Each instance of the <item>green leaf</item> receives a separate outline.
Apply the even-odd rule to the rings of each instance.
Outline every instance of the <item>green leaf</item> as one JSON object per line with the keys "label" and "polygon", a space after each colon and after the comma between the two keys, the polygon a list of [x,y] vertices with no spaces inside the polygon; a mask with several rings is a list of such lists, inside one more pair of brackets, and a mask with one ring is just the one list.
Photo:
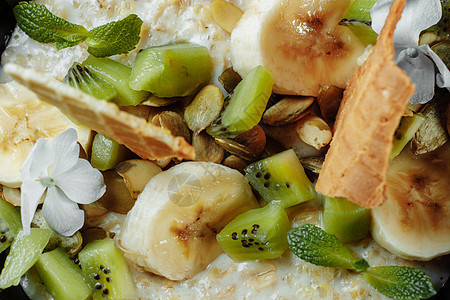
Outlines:
{"label": "green leaf", "polygon": [[135,48],[140,39],[140,30],[143,22],[136,14],[132,14],[121,20],[113,22],[111,22],[93,29],[89,32],[89,36],[85,42],[89,47],[88,52],[97,57],[105,57],[114,55],[127,53]]}
{"label": "green leaf", "polygon": [[85,40],[88,36],[88,31],[83,27],[69,22],[52,14],[44,5],[40,5],[33,2],[20,2],[13,10],[17,22],[20,28],[31,38],[42,43],[51,43],[56,42],[56,46],[58,50],[75,45]]}
{"label": "green leaf", "polygon": [[430,277],[423,272],[422,270],[414,268],[402,266],[384,266],[380,267],[372,267],[364,272],[364,276],[368,283],[378,290],[381,293],[388,297],[396,299],[425,299],[433,296],[436,292],[433,287]]}
{"label": "green leaf", "polygon": [[360,271],[368,268],[368,263],[363,260],[358,260],[350,250],[344,246],[342,242],[333,235],[326,232],[319,227],[311,224],[306,224],[289,231],[287,236],[289,245],[292,252],[302,259],[316,265],[328,267],[338,267]]}

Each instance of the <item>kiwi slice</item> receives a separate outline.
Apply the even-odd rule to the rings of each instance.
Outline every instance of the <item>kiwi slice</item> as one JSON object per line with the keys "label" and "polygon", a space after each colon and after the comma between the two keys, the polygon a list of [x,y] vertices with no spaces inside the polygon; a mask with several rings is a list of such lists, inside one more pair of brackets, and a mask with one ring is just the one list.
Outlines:
{"label": "kiwi slice", "polygon": [[272,92],[273,81],[272,74],[262,66],[257,66],[248,73],[241,82],[237,85],[229,99],[225,101],[224,108],[219,116],[207,129],[207,133],[214,137],[230,138],[234,138],[238,135],[251,129],[258,124],[262,116]]}
{"label": "kiwi slice", "polygon": [[110,100],[120,106],[133,106],[138,104],[146,99],[151,95],[147,92],[134,90],[129,87],[129,83],[131,71],[131,68],[116,61],[106,58],[97,58],[91,55],[82,63],[84,67],[88,68],[90,73],[97,77],[102,79],[107,82],[116,89],[117,95]]}
{"label": "kiwi slice", "polygon": [[434,27],[434,31],[437,36],[446,38],[450,38],[450,0],[441,0],[442,10],[442,16],[440,20]]}
{"label": "kiwi slice", "polygon": [[102,134],[96,134],[92,144],[91,164],[93,167],[103,171],[114,168],[117,164],[125,160],[129,154],[129,150],[125,146],[118,143],[112,139]]}
{"label": "kiwi slice", "polygon": [[282,205],[277,202],[272,202],[264,207],[250,210],[238,216],[225,226],[222,231],[215,237],[227,255],[235,261],[239,261],[261,259],[272,259],[281,256],[288,247],[287,238],[287,233],[290,228],[290,223],[287,215]]}
{"label": "kiwi slice", "polygon": [[194,93],[202,86],[209,82],[211,78],[212,64],[208,49],[206,47],[190,43],[177,44],[153,47],[140,51],[137,55],[132,70],[130,80],[130,87],[136,90],[143,90],[148,91],[159,97],[175,97],[186,96]]}
{"label": "kiwi slice", "polygon": [[106,239],[93,241],[87,244],[83,250],[79,253],[78,257],[80,261],[85,280],[92,290],[94,299],[137,299],[136,290],[128,270],[126,262],[119,250],[115,248],[114,241],[110,238],[104,238]]}
{"label": "kiwi slice", "polygon": [[43,251],[49,240],[51,235],[51,230],[32,228],[29,235],[25,235],[23,230],[19,231],[19,232],[11,245],[10,251],[6,259],[4,267],[0,275],[0,289],[4,289],[14,285],[18,285],[20,281],[21,276],[25,274],[36,262]]}
{"label": "kiwi slice", "polygon": [[47,290],[55,300],[71,300],[86,299],[91,295],[92,291],[90,287],[85,283],[81,269],[74,264],[65,250],[61,248],[56,248],[56,249],[42,254],[36,262],[35,266]]}
{"label": "kiwi slice", "polygon": [[336,236],[340,240],[345,243],[355,242],[363,238],[367,235],[370,228],[371,217],[370,216],[370,209],[366,209],[343,198],[335,198],[325,197],[324,202],[324,210],[323,214],[324,226],[325,231]]}
{"label": "kiwi slice", "polygon": [[4,200],[5,199],[0,198],[0,253],[2,252],[10,246],[16,235],[21,228],[22,227],[21,222],[20,214],[18,210],[12,205]]}
{"label": "kiwi slice", "polygon": [[103,99],[108,101],[112,99],[117,96],[117,91],[111,84],[104,80],[99,77],[90,71],[88,67],[82,65],[82,64],[75,62],[72,66],[68,71],[67,75],[64,77],[63,82],[81,90],[86,93],[91,95],[99,99]]}
{"label": "kiwi slice", "polygon": [[406,116],[402,117],[401,121],[394,135],[393,148],[390,157],[390,162],[402,151],[405,146],[414,136],[416,132],[423,122],[424,122],[425,118],[419,113],[412,116]]}
{"label": "kiwi slice", "polygon": [[251,164],[245,169],[245,176],[255,190],[268,202],[276,200],[280,201],[284,207],[288,207],[316,198],[316,193],[314,187],[307,177],[301,164],[293,150],[290,149],[271,156]]}
{"label": "kiwi slice", "polygon": [[373,6],[377,1],[378,0],[354,0],[352,4],[344,17],[344,19],[348,20],[359,21],[363,23],[367,23],[370,24],[371,20],[370,11]]}

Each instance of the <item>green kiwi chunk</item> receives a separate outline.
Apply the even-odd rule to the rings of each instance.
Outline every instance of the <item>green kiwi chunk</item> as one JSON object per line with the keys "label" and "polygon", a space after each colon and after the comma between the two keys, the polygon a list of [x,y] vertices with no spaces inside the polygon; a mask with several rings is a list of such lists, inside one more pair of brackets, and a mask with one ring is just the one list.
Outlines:
{"label": "green kiwi chunk", "polygon": [[0,253],[2,252],[10,246],[16,235],[21,228],[22,227],[21,222],[20,214],[18,210],[12,205],[0,197]]}
{"label": "green kiwi chunk", "polygon": [[358,21],[365,23],[370,23],[371,21],[370,11],[373,6],[377,1],[378,0],[354,0],[343,19]]}
{"label": "green kiwi chunk", "polygon": [[150,96],[149,92],[132,90],[129,86],[129,81],[131,72],[131,68],[116,61],[106,58],[97,58],[91,55],[82,63],[91,73],[107,82],[116,89],[117,95],[110,100],[120,106],[134,106],[142,102]]}
{"label": "green kiwi chunk", "polygon": [[6,259],[4,267],[0,276],[0,289],[4,289],[14,285],[18,285],[20,281],[21,276],[25,274],[36,262],[43,251],[49,240],[51,235],[51,230],[31,228],[31,232],[29,235],[25,235],[23,230],[19,231],[19,232],[11,245],[10,251]]}
{"label": "green kiwi chunk", "polygon": [[286,234],[290,228],[290,223],[287,215],[282,205],[277,202],[272,202],[264,207],[250,210],[238,216],[223,228],[216,238],[226,254],[235,261],[240,261],[260,259],[273,259],[281,256],[288,247],[287,238]]}
{"label": "green kiwi chunk", "polygon": [[225,138],[234,138],[238,135],[251,129],[258,124],[261,119],[272,92],[273,81],[272,74],[262,66],[257,66],[248,73],[241,82],[237,85],[229,99],[225,102],[224,107],[220,115],[207,129],[207,133],[214,137]]}
{"label": "green kiwi chunk", "polygon": [[125,160],[129,154],[129,150],[125,146],[118,143],[112,139],[102,134],[97,133],[95,136],[92,144],[91,165],[99,170],[104,171],[114,168],[117,164]]}
{"label": "green kiwi chunk", "polygon": [[341,21],[340,24],[345,26],[365,45],[373,45],[376,43],[378,35],[371,27],[371,26],[365,23],[357,21],[351,21],[345,20],[347,21]]}
{"label": "green kiwi chunk", "polygon": [[401,121],[394,135],[392,151],[390,157],[391,162],[395,157],[399,155],[408,142],[413,138],[416,132],[421,125],[425,119],[423,115],[419,114],[415,114],[412,116],[406,116],[402,117]]}
{"label": "green kiwi chunk", "polygon": [[134,285],[125,260],[119,250],[115,248],[114,242],[110,237],[105,239],[92,241],[86,245],[84,249],[79,253],[78,257],[80,261],[85,280],[93,291],[93,299],[137,299],[136,290]]}
{"label": "green kiwi chunk", "polygon": [[153,47],[140,51],[137,55],[132,70],[130,80],[130,87],[136,90],[143,90],[148,91],[159,97],[177,97],[190,95],[194,93],[201,87],[210,81],[212,69],[212,62],[207,47],[189,43],[176,44]]}
{"label": "green kiwi chunk", "polygon": [[344,243],[354,242],[360,240],[366,236],[370,228],[371,217],[370,216],[370,209],[366,209],[343,198],[337,198],[325,197],[324,202],[324,210],[323,214],[324,226],[325,231],[336,236],[340,240]]}
{"label": "green kiwi chunk", "polygon": [[41,254],[35,265],[36,268],[47,290],[55,300],[81,300],[86,299],[91,295],[92,291],[90,287],[85,283],[82,271],[69,257],[68,253],[63,248],[57,248],[51,251]]}
{"label": "green kiwi chunk", "polygon": [[64,77],[63,82],[83,91],[84,92],[93,96],[99,99],[107,100],[108,101],[112,99],[117,96],[117,90],[108,82],[102,79],[93,73],[91,72],[89,68],[79,63],[75,62],[72,66],[68,71],[67,75]]}
{"label": "green kiwi chunk", "polygon": [[245,169],[245,176],[255,190],[268,202],[276,200],[280,201],[284,207],[288,207],[316,198],[316,193],[313,185],[309,180],[305,173],[304,169],[293,150],[290,149],[271,156],[251,164]]}
{"label": "green kiwi chunk", "polygon": [[442,10],[442,16],[440,20],[434,27],[434,31],[437,36],[442,37],[449,39],[450,39],[450,0],[441,0]]}

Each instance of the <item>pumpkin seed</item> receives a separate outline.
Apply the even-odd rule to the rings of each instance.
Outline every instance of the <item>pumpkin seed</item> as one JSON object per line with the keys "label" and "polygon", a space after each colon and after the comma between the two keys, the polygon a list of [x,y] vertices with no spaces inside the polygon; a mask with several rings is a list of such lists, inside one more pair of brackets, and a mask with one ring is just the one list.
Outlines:
{"label": "pumpkin seed", "polygon": [[108,234],[105,230],[99,227],[91,227],[80,230],[80,231],[83,238],[83,242],[82,247],[83,247],[89,243],[89,242],[106,238]]}
{"label": "pumpkin seed", "polygon": [[228,152],[248,161],[252,161],[258,158],[264,150],[266,142],[265,134],[263,129],[258,125],[250,130],[239,135],[234,139],[220,138],[216,138],[216,142],[228,151]]}
{"label": "pumpkin seed", "polygon": [[428,153],[436,149],[444,144],[448,141],[448,134],[446,128],[443,127],[440,117],[441,112],[444,113],[447,109],[448,102],[445,99],[445,95],[436,101],[430,102],[422,113],[425,119],[421,126],[417,130],[414,137],[411,142],[410,147],[412,152],[417,155]]}
{"label": "pumpkin seed", "polygon": [[322,118],[331,126],[334,124],[340,105],[343,95],[343,90],[334,86],[324,86],[319,93],[318,98],[317,96],[317,101],[319,105]]}
{"label": "pumpkin seed", "polygon": [[103,173],[104,180],[106,187],[106,192],[97,202],[102,206],[110,211],[122,214],[126,214],[134,205],[135,201],[125,183],[123,178],[114,170],[110,170]]}
{"label": "pumpkin seed", "polygon": [[152,95],[148,98],[148,99],[140,103],[143,106],[158,107],[162,107],[170,105],[182,99],[182,97],[163,98]]}
{"label": "pumpkin seed", "polygon": [[219,163],[221,162],[224,156],[225,152],[224,148],[217,144],[213,138],[205,132],[202,132],[197,135],[193,135],[192,140],[192,146],[194,147],[196,155],[195,160],[197,161],[201,161]]}
{"label": "pumpkin seed", "polygon": [[230,139],[224,138],[215,138],[216,143],[217,143],[230,153],[233,154],[237,155],[239,157],[248,161],[252,161],[258,158],[257,157],[254,153],[253,153],[246,147]]}
{"label": "pumpkin seed", "polygon": [[176,136],[180,136],[184,138],[188,143],[191,143],[191,134],[188,128],[183,119],[178,113],[171,111],[165,111],[157,115],[159,120],[159,126],[165,129],[169,130],[172,135]]}
{"label": "pumpkin seed", "polygon": [[242,16],[243,12],[237,7],[231,3],[221,0],[213,0],[210,5],[212,17],[215,22],[224,30],[229,33],[231,33],[236,24]]}
{"label": "pumpkin seed", "polygon": [[228,93],[232,93],[234,89],[239,83],[242,79],[242,77],[231,67],[226,69],[225,69],[222,74],[218,77],[218,81],[221,83],[224,88]]}
{"label": "pumpkin seed", "polygon": [[279,126],[294,123],[308,113],[307,110],[311,105],[314,101],[314,97],[302,97],[288,96],[290,97],[285,97],[269,108],[266,111],[263,116],[263,122],[269,125],[274,126]]}
{"label": "pumpkin seed", "polygon": [[325,156],[321,156],[317,157],[307,157],[299,159],[304,168],[309,170],[316,174],[319,174],[322,168],[323,163],[325,158],[323,157]]}
{"label": "pumpkin seed", "polygon": [[184,119],[187,125],[196,135],[210,125],[219,115],[222,109],[224,102],[224,98],[220,88],[214,85],[207,85],[198,93],[190,104],[186,108],[184,114]]}
{"label": "pumpkin seed", "polygon": [[309,114],[309,115],[299,120],[296,124],[296,130],[301,140],[307,144],[314,147],[318,150],[322,148],[330,143],[332,137],[332,133],[330,128],[324,120],[317,116],[313,114]]}
{"label": "pumpkin seed", "polygon": [[235,155],[231,155],[224,159],[224,160],[222,163],[223,165],[237,170],[242,173],[244,173],[244,170],[247,165],[247,164],[244,160],[239,157]]}

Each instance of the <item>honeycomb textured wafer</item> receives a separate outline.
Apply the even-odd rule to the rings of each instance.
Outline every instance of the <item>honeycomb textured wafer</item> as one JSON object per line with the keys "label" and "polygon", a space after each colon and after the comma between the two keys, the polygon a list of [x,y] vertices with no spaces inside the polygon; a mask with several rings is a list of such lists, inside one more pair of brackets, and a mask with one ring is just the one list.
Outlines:
{"label": "honeycomb textured wafer", "polygon": [[77,89],[71,87],[60,82],[53,78],[44,75],[32,69],[28,69],[14,64],[6,64],[4,69],[10,76],[36,93],[40,99],[57,107],[64,113],[74,118],[78,122],[123,144],[142,158],[147,159],[157,159],[169,157],[175,157],[187,159],[194,159],[195,155],[195,149],[181,137],[177,137],[173,136],[163,129],[148,123],[143,119],[119,110],[118,106],[112,103],[97,99]]}
{"label": "honeycomb textured wafer", "polygon": [[392,5],[388,16],[374,48],[367,60],[354,74],[344,94],[344,98],[338,113],[335,129],[335,133],[316,186],[317,191],[328,196],[345,198],[364,207],[371,207],[380,205],[386,200],[385,189],[385,183],[389,157],[392,150],[393,137],[409,99],[414,94],[414,86],[404,71],[397,67],[393,60],[394,56],[393,35],[396,25],[401,16],[406,0],[396,0]]}

